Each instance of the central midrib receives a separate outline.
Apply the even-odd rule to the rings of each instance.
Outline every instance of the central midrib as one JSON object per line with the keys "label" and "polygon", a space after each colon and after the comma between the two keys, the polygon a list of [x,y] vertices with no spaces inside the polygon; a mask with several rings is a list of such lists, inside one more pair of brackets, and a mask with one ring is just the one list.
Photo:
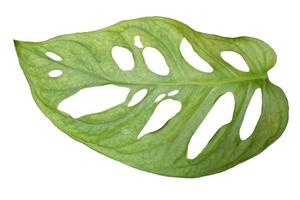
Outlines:
{"label": "central midrib", "polygon": [[146,82],[140,83],[142,82],[124,82],[120,81],[110,80],[107,79],[107,81],[111,83],[115,83],[121,85],[142,85],[161,86],[195,86],[199,85],[204,86],[211,86],[225,84],[229,84],[237,82],[245,82],[250,81],[267,79],[267,75],[265,74],[261,74],[259,75],[248,77],[237,78],[229,80],[224,80],[212,82],[213,81],[203,82],[194,81],[190,82],[170,82],[152,83]]}

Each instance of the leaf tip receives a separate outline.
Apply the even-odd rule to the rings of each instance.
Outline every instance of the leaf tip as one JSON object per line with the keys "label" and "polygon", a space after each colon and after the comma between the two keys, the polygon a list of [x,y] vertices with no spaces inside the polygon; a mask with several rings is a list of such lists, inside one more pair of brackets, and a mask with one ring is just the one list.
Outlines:
{"label": "leaf tip", "polygon": [[22,52],[24,48],[30,47],[29,44],[30,46],[31,42],[22,41],[13,39],[14,45],[17,55],[19,58],[19,59],[21,58],[23,53]]}
{"label": "leaf tip", "polygon": [[28,44],[31,42],[22,41],[13,39],[14,45],[17,51],[21,46],[23,46],[28,43]]}
{"label": "leaf tip", "polygon": [[18,54],[20,47],[20,46],[22,42],[22,41],[17,40],[13,39],[15,49]]}
{"label": "leaf tip", "polygon": [[17,50],[18,43],[19,45],[20,41],[13,39],[15,49],[16,48]]}

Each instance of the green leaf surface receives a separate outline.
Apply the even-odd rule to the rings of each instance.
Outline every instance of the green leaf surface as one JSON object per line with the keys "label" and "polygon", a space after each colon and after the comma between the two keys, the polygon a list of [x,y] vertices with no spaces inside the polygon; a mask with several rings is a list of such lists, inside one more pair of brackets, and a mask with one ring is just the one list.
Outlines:
{"label": "green leaf surface", "polygon": [[[150,17],[124,21],[107,28],[91,32],[63,35],[41,42],[28,42],[14,41],[20,64],[29,83],[34,100],[45,115],[61,130],[76,140],[105,155],[139,169],[167,176],[186,177],[199,177],[219,172],[232,167],[258,154],[275,141],[282,133],[287,125],[288,117],[288,102],[282,90],[270,82],[267,75],[268,70],[276,63],[276,54],[268,45],[260,40],[248,37],[228,38],[195,31],[183,23],[170,19],[158,17]],[[105,111],[91,114],[76,118],[57,109],[60,102],[85,88],[111,84],[131,89],[125,102]],[[187,159],[187,150],[189,141],[216,101],[227,92],[233,92],[235,103],[232,121],[219,129],[200,154],[194,159]],[[138,139],[139,134],[153,113],[159,102],[155,102],[156,97],[162,94],[166,94],[174,90],[180,91],[175,96],[167,97],[181,102],[182,109],[161,128]],[[257,88],[261,88],[262,94],[262,111],[258,122],[253,133],[245,140],[240,139],[239,131],[249,103],[254,92]],[[164,57],[169,68],[169,74],[165,76],[158,75],[149,70],[142,53],[143,49],[134,45],[134,38],[138,34],[144,46],[156,48]],[[184,37],[188,40],[197,54],[213,68],[213,72],[209,73],[198,71],[186,62],[180,52],[180,43]],[[133,69],[129,71],[122,71],[112,57],[112,49],[115,45],[126,48],[132,52],[135,64]],[[238,70],[223,60],[219,54],[223,51],[233,51],[240,54],[246,62],[250,71],[244,72]],[[127,106],[134,94],[139,90],[144,88],[148,90],[146,97],[139,103],[131,107]],[[49,70],[58,69],[64,73],[60,76],[54,78],[48,76]],[[61,56],[62,60],[58,61],[51,59],[44,54],[49,51]]]}

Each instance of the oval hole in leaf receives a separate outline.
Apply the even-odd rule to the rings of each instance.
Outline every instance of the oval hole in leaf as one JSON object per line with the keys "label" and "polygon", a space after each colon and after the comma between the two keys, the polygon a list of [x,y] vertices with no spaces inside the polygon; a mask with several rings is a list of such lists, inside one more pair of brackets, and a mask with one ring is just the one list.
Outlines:
{"label": "oval hole in leaf", "polygon": [[62,58],[60,56],[53,52],[49,51],[48,51],[44,54],[46,54],[46,56],[55,61],[62,61]]}
{"label": "oval hole in leaf", "polygon": [[52,70],[48,73],[48,75],[49,77],[54,78],[59,77],[64,73],[60,70],[56,69]]}
{"label": "oval hole in leaf", "polygon": [[244,72],[249,72],[249,68],[243,57],[240,54],[233,51],[224,51],[222,52],[221,53],[221,57],[228,63],[237,69]]}
{"label": "oval hole in leaf", "polygon": [[124,102],[130,90],[127,88],[109,84],[110,85],[98,86],[89,88],[81,89],[80,91],[64,100],[58,105],[58,109],[71,115],[72,117],[77,118],[82,116],[88,114],[104,111],[119,104]]}
{"label": "oval hole in leaf", "polygon": [[196,53],[192,46],[188,41],[186,38],[183,38],[180,45],[180,51],[185,60],[194,68],[200,71],[205,72],[212,72],[213,70],[213,68],[204,60]]}
{"label": "oval hole in leaf", "polygon": [[255,90],[255,91],[247,108],[246,113],[243,120],[240,130],[240,139],[242,140],[246,140],[253,132],[255,128],[261,114],[262,108],[262,96],[261,89],[259,88]]}
{"label": "oval hole in leaf", "polygon": [[164,56],[156,49],[151,47],[147,47],[143,50],[143,54],[146,64],[148,67],[152,72],[162,76],[164,76],[168,75],[169,71],[169,68],[166,62]]}
{"label": "oval hole in leaf", "polygon": [[128,104],[128,107],[131,107],[137,104],[142,101],[144,97],[145,97],[147,93],[147,89],[142,89],[140,90],[134,94],[131,100]]}
{"label": "oval hole in leaf", "polygon": [[158,102],[162,100],[166,95],[167,94],[160,94],[160,95],[156,97],[155,102]]}
{"label": "oval hole in leaf", "polygon": [[178,94],[179,91],[178,90],[174,90],[170,92],[166,95],[171,96],[176,96],[174,95]]}
{"label": "oval hole in leaf", "polygon": [[231,92],[227,92],[218,99],[203,121],[193,135],[190,140],[187,151],[187,158],[189,159],[193,159],[197,157],[205,147],[220,127],[230,122],[232,119],[234,107],[234,97],[232,93]]}
{"label": "oval hole in leaf", "polygon": [[140,133],[139,132],[138,138],[140,138],[145,135],[149,133],[153,132],[163,127],[166,123],[169,120],[177,114],[181,109],[181,102],[171,99],[166,99],[158,104],[158,105],[150,118]]}
{"label": "oval hole in leaf", "polygon": [[112,56],[115,61],[120,69],[125,71],[129,71],[133,69],[134,67],[134,61],[132,53],[126,48],[118,46],[114,46],[112,49]]}
{"label": "oval hole in leaf", "polygon": [[135,36],[134,39],[134,45],[139,48],[143,48],[144,47],[141,41],[141,40],[140,36]]}

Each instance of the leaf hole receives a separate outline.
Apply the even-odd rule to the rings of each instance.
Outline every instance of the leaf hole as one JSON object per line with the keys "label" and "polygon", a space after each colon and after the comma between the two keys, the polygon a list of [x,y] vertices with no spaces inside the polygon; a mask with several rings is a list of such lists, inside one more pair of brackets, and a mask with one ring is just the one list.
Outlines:
{"label": "leaf hole", "polygon": [[174,90],[170,92],[166,95],[171,96],[176,96],[174,95],[178,94],[179,91],[178,90]]}
{"label": "leaf hole", "polygon": [[150,47],[146,47],[143,51],[143,55],[146,63],[149,69],[154,73],[159,75],[164,76],[168,75],[169,71],[169,68],[167,64],[163,55],[157,49]]}
{"label": "leaf hole", "polygon": [[212,72],[213,70],[213,68],[204,60],[200,57],[198,53],[194,50],[192,46],[186,38],[183,38],[180,44],[180,51],[182,55],[186,61],[188,63],[194,68],[200,71],[205,72]]}
{"label": "leaf hole", "polygon": [[176,115],[181,109],[181,102],[171,99],[166,99],[158,104],[152,115],[140,133],[139,132],[138,138],[142,138],[141,137],[150,133],[158,130],[164,126],[167,122],[168,121]]}
{"label": "leaf hole", "polygon": [[155,102],[159,102],[160,101],[165,97],[166,97],[166,94],[160,94],[160,95],[156,97]]}
{"label": "leaf hole", "polygon": [[147,93],[147,89],[142,89],[140,90],[134,94],[132,98],[128,104],[128,107],[131,107],[137,104],[143,100]]}
{"label": "leaf hole", "polygon": [[243,120],[240,130],[240,138],[241,140],[245,140],[250,137],[250,136],[253,132],[260,117],[262,109],[262,93],[260,88],[259,88],[257,89],[256,89],[253,95],[247,108],[246,113]]}
{"label": "leaf hole", "polygon": [[62,58],[60,56],[53,52],[49,51],[48,50],[45,54],[47,57],[55,61],[62,61]]}
{"label": "leaf hole", "polygon": [[141,41],[140,35],[139,37],[138,35],[134,37],[134,45],[139,48],[143,48],[144,46],[142,42]]}
{"label": "leaf hole", "polygon": [[243,57],[240,54],[233,51],[225,51],[221,52],[221,57],[229,64],[235,68],[241,71],[245,72],[249,72],[249,68]]}
{"label": "leaf hole", "polygon": [[126,48],[118,46],[114,46],[112,49],[112,56],[115,61],[120,69],[124,71],[129,71],[133,69],[134,67],[134,61],[133,56],[131,51],[130,51]]}
{"label": "leaf hole", "polygon": [[218,98],[214,105],[205,118],[199,126],[191,138],[189,143],[188,145],[187,154],[187,158],[189,159],[193,159],[197,157],[206,146],[217,131],[220,127],[230,122],[232,119],[234,107],[234,97],[232,93],[230,92],[225,93],[225,94]]}
{"label": "leaf hole", "polygon": [[110,85],[99,86],[81,89],[80,91],[73,95],[65,99],[58,105],[58,109],[69,114],[74,118],[78,118],[85,115],[98,112],[101,112],[120,104],[124,102],[130,90],[127,88],[109,84]]}
{"label": "leaf hole", "polygon": [[52,70],[48,73],[48,75],[49,77],[54,78],[60,77],[63,73],[63,71],[56,69]]}

